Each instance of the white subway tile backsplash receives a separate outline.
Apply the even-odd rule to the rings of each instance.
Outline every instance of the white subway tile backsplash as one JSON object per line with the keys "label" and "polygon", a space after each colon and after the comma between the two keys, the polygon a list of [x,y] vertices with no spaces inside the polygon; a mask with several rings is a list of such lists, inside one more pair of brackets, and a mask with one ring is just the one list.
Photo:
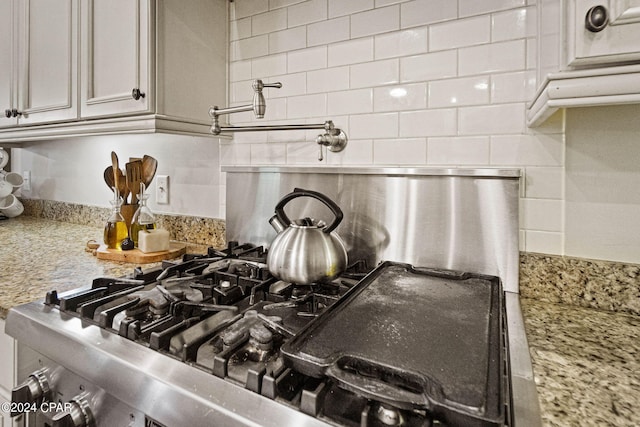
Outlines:
{"label": "white subway tile backsplash", "polygon": [[348,143],[348,148],[338,153],[334,153],[330,152],[325,156],[327,165],[371,165],[373,162],[373,140],[356,140],[350,139]]}
{"label": "white subway tile backsplash", "polygon": [[249,165],[251,159],[250,148],[250,144],[238,144],[233,142],[231,143],[222,143],[220,147],[220,158],[221,164],[226,165]]}
{"label": "white subway tile backsplash", "polygon": [[288,7],[288,25],[291,27],[313,23],[314,22],[323,21],[327,19],[327,0],[309,0],[304,2]]}
{"label": "white subway tile backsplash", "polygon": [[402,3],[406,1],[407,0],[375,0],[375,7],[382,7],[394,4]]}
{"label": "white subway tile backsplash", "polygon": [[564,254],[563,233],[559,232],[533,231],[526,230],[525,229],[524,246],[521,250],[529,252],[552,254],[553,255],[560,255]]}
{"label": "white subway tile backsplash", "polygon": [[312,95],[308,95],[289,97],[287,106],[289,118],[298,118],[321,117],[327,116],[327,94],[314,94]]}
{"label": "white subway tile backsplash", "polygon": [[560,167],[527,167],[525,179],[522,185],[524,188],[524,196],[529,198],[562,199],[564,196],[564,168]]}
{"label": "white subway tile backsplash", "polygon": [[290,73],[320,69],[327,67],[327,46],[320,46],[318,47],[310,48],[293,51],[287,54],[287,71]]}
{"label": "white subway tile backsplash", "polygon": [[278,54],[276,55],[271,55],[258,58],[252,60],[252,70],[251,77],[255,79],[258,78],[262,78],[265,76],[283,74],[287,72],[287,54]]}
{"label": "white subway tile backsplash", "polygon": [[378,113],[373,114],[354,115],[350,117],[349,132],[350,137],[358,139],[377,138],[398,138],[398,113]]}
{"label": "white subway tile backsplash", "polygon": [[[264,120],[270,120],[268,121],[279,120],[283,120],[287,119],[287,98],[273,98],[268,100],[267,106],[265,110]],[[251,118],[254,120],[255,116]]]}
{"label": "white subway tile backsplash", "polygon": [[252,78],[251,70],[252,60],[246,60],[244,61],[240,61],[232,62],[229,66],[229,78],[230,82],[235,82],[243,80],[247,80]]}
{"label": "white subway tile backsplash", "polygon": [[491,141],[491,165],[540,166],[562,166],[564,159],[564,139],[562,134],[537,134],[535,135],[500,135],[492,136]]}
{"label": "white subway tile backsplash", "polygon": [[521,102],[527,102],[531,100],[536,89],[536,84],[535,71],[527,71],[492,75],[491,80],[491,103]]}
{"label": "white subway tile backsplash", "polygon": [[414,84],[396,85],[384,87],[376,87],[374,90],[374,109],[376,112],[389,111],[399,111],[423,109],[427,108],[427,85],[423,83]]}
{"label": "white subway tile backsplash", "polygon": [[[286,165],[413,165],[522,167],[526,171],[521,182],[520,250],[561,254],[564,250],[564,113],[560,112],[534,131],[526,128],[525,109],[536,88],[537,36],[537,8],[535,0],[238,0],[231,4],[230,40],[230,102],[233,106],[252,102],[251,79],[261,78],[266,82],[282,81],[283,89],[265,89],[267,123],[316,123],[331,119],[349,135],[349,145],[342,153],[327,153],[324,163],[317,163],[318,147],[314,140],[321,130],[237,133],[232,143],[222,142],[220,152],[222,164]],[[230,123],[257,124],[250,111],[229,116]]]}
{"label": "white subway tile backsplash", "polygon": [[406,28],[416,26],[426,25],[438,22],[450,20],[457,18],[457,2],[449,0],[415,0],[401,4],[401,28]]}
{"label": "white subway tile backsplash", "polygon": [[337,18],[319,22],[307,26],[307,42],[308,46],[324,45],[341,41],[348,40],[350,37],[350,18],[347,16]]}
{"label": "white subway tile backsplash", "polygon": [[343,16],[371,9],[374,7],[374,0],[351,0],[347,1],[343,0],[329,0],[328,3],[329,17],[331,18],[339,16]]}
{"label": "white subway tile backsplash", "polygon": [[490,41],[491,33],[490,16],[481,16],[479,17],[469,18],[431,25],[429,28],[429,47],[430,51],[444,50],[476,45],[488,43]]}
{"label": "white subway tile backsplash", "polygon": [[230,9],[231,19],[239,19],[254,15],[265,12],[269,10],[269,0],[241,0],[243,1],[232,2],[230,5]]}
{"label": "white subway tile backsplash", "polygon": [[350,68],[350,86],[353,88],[377,86],[398,83],[399,79],[399,59],[389,59],[391,60],[379,61],[362,64],[352,65]]}
{"label": "white subway tile backsplash", "polygon": [[533,199],[521,198],[522,216],[522,224],[525,229],[530,230],[554,232],[559,232],[563,231],[563,201],[559,200]]}
{"label": "white subway tile backsplash", "polygon": [[268,37],[268,53],[271,54],[289,51],[299,49],[306,47],[306,26],[301,26],[285,30],[272,33],[270,33]]}
{"label": "white subway tile backsplash", "polygon": [[306,0],[269,0],[269,7],[271,10],[285,7],[293,5],[304,2]]}
{"label": "white subway tile backsplash", "polygon": [[252,37],[231,42],[230,47],[230,52],[231,60],[234,61],[254,58],[268,54],[269,44],[269,35],[259,35],[261,36]]}
{"label": "white subway tile backsplash", "polygon": [[526,68],[532,70],[536,70],[538,60],[537,55],[538,49],[537,42],[536,38],[530,38],[526,40]]}
{"label": "white subway tile backsplash", "polygon": [[[251,86],[251,80],[246,80],[230,83],[230,103],[235,104],[247,101],[252,99],[253,95],[253,90]],[[222,108],[225,106],[220,106],[218,107]]]}
{"label": "white subway tile backsplash", "polygon": [[373,60],[373,37],[368,37],[334,44],[328,46],[329,62],[329,67],[343,65],[354,64]]}
{"label": "white subway tile backsplash", "polygon": [[510,71],[517,71],[525,69],[525,40],[513,41],[489,44],[467,48],[463,48],[458,51],[459,59],[459,75],[469,75],[485,73],[494,73]]}
{"label": "white subway tile backsplash", "polygon": [[282,165],[286,164],[286,143],[269,143],[265,144],[250,144],[251,164],[254,165]]}
{"label": "white subway tile backsplash", "polygon": [[287,29],[287,14],[286,9],[278,9],[261,14],[252,16],[251,29],[253,35],[265,34],[276,31]]}
{"label": "white subway tile backsplash", "polygon": [[414,55],[427,52],[428,48],[427,28],[415,28],[412,29],[375,36],[375,56],[376,60],[394,57]]}
{"label": "white subway tile backsplash", "polygon": [[401,112],[400,115],[400,137],[418,137],[447,136],[456,135],[457,131],[457,118],[456,109],[441,109]]}
{"label": "white subway tile backsplash", "polygon": [[488,135],[511,134],[518,134],[525,131],[524,119],[525,111],[525,105],[517,103],[515,104],[506,104],[471,107],[463,107],[459,109],[459,117],[458,130],[460,135]]}
{"label": "white subway tile backsplash", "polygon": [[273,76],[263,75],[262,77],[267,79],[264,81],[269,83],[276,82],[280,82],[283,86],[280,88],[268,88],[263,91],[264,95],[267,100],[271,98],[277,98],[301,95],[306,93],[306,72],[299,72],[301,73],[278,75]]}
{"label": "white subway tile backsplash", "polygon": [[429,100],[429,108],[435,108],[486,104],[489,102],[489,77],[483,76],[479,77],[464,78],[436,81],[430,82],[428,86]]}
{"label": "white subway tile backsplash", "polygon": [[251,37],[252,25],[252,21],[251,17],[244,18],[230,22],[230,30],[229,28],[230,41],[235,41],[240,39],[245,38]]}
{"label": "white subway tile backsplash", "polygon": [[373,163],[379,165],[417,165],[424,164],[426,159],[426,139],[422,138],[417,138],[413,139],[376,140],[375,139],[373,147]]}
{"label": "white subway tile backsplash", "polygon": [[427,163],[431,165],[487,165],[489,162],[489,157],[490,141],[487,135],[482,137],[464,137],[428,138],[427,147]]}
{"label": "white subway tile backsplash", "polygon": [[491,29],[493,42],[510,40],[529,37],[535,37],[536,33],[535,17],[536,13],[536,9],[532,7],[527,8],[521,8],[493,14],[491,18],[492,20]]}
{"label": "white subway tile backsplash", "polygon": [[400,25],[399,21],[400,11],[400,6],[396,5],[378,9],[376,9],[351,15],[351,37],[355,38],[377,34],[391,31],[398,30]]}
{"label": "white subway tile backsplash", "polygon": [[329,68],[321,70],[310,71],[306,73],[307,77],[307,93],[330,92],[349,89],[349,82],[350,74],[348,65],[343,67]]}
{"label": "white subway tile backsplash", "polygon": [[295,143],[287,143],[287,165],[321,165],[318,159],[319,149],[317,143],[301,142]]}
{"label": "white subway tile backsplash", "polygon": [[476,0],[458,0],[460,17],[489,13],[514,8],[525,6],[526,2],[525,0],[484,0],[480,1]]}
{"label": "white subway tile backsplash", "polygon": [[297,142],[308,141],[304,130],[296,130],[294,131],[271,131],[266,133],[266,141],[269,143],[279,143],[292,142],[299,143]]}
{"label": "white subway tile backsplash", "polygon": [[403,82],[429,81],[435,79],[439,79],[453,77],[457,76],[457,53],[454,49],[450,51],[446,51],[406,57],[400,59],[400,80]]}
{"label": "white subway tile backsplash", "polygon": [[327,93],[328,99],[328,115],[345,114],[353,114],[368,113],[373,111],[373,89],[358,89],[356,90],[334,92]]}

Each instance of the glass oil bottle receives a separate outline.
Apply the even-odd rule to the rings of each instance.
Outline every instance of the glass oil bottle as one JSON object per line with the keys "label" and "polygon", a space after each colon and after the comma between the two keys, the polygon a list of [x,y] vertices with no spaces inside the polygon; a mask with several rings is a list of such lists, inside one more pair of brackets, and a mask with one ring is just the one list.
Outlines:
{"label": "glass oil bottle", "polygon": [[138,235],[141,230],[151,230],[156,228],[156,222],[155,217],[147,205],[147,201],[149,196],[145,191],[146,189],[144,183],[140,183],[139,202],[139,206],[134,215],[131,222],[131,231],[130,236],[136,248],[138,245]]}
{"label": "glass oil bottle", "polygon": [[110,201],[112,207],[112,211],[104,229],[104,242],[109,249],[121,250],[121,244],[122,240],[128,237],[128,229],[125,220],[120,211],[123,201],[119,194],[118,189],[114,186],[114,199]]}

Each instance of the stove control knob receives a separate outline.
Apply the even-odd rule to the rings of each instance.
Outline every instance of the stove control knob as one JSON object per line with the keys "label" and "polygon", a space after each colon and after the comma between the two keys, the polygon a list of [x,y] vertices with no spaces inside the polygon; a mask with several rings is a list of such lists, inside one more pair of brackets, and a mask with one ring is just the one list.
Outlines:
{"label": "stove control knob", "polygon": [[[34,372],[21,384],[12,390],[12,403],[33,404],[39,405],[45,400],[49,400],[51,392],[47,375],[47,368],[43,368]],[[21,413],[18,412],[12,412],[10,414],[13,418]],[[19,405],[12,405],[12,409],[15,406],[21,406]]]}
{"label": "stove control knob", "polygon": [[83,393],[70,400],[70,408],[63,412],[57,414],[52,418],[51,427],[95,427],[94,417],[89,405],[87,393]]}

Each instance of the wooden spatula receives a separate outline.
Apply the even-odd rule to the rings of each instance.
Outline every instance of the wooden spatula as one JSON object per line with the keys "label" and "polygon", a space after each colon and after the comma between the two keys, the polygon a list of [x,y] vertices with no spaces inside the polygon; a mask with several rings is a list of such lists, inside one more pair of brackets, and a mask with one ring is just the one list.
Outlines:
{"label": "wooden spatula", "polygon": [[127,186],[131,193],[131,204],[138,204],[139,199],[140,185],[142,181],[142,161],[136,160],[137,161],[128,162],[126,165],[126,176]]}
{"label": "wooden spatula", "polygon": [[142,174],[143,178],[142,179],[145,185],[145,188],[149,188],[150,184],[154,177],[157,169],[157,160],[149,155],[144,155],[142,161]]}

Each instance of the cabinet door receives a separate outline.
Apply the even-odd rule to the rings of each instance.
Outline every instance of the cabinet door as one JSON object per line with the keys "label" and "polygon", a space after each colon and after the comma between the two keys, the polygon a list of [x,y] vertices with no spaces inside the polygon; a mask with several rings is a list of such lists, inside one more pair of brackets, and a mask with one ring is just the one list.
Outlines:
{"label": "cabinet door", "polygon": [[[81,117],[91,117],[146,112],[150,111],[152,94],[150,78],[152,31],[152,11],[148,0],[81,0],[81,30],[82,34],[81,59],[82,74],[81,81]],[[133,90],[139,90],[142,94],[136,100],[132,95]]]}
{"label": "cabinet door", "polygon": [[[569,65],[576,66],[596,64],[617,63],[640,59],[640,0],[575,0],[575,9],[570,12],[575,26],[574,36],[576,40],[573,47],[570,42],[569,57]],[[595,32],[587,30],[585,22],[587,13],[591,8],[603,5],[607,12],[609,23],[600,31]]]}
{"label": "cabinet door", "polygon": [[15,126],[17,122],[16,118],[7,118],[5,115],[5,110],[11,110],[17,107],[15,95],[16,75],[16,38],[17,30],[14,25],[16,21],[16,2],[12,1],[0,1],[0,127]]}
{"label": "cabinet door", "polygon": [[76,0],[21,0],[19,15],[19,39],[18,109],[22,114],[19,118],[19,124],[28,124],[73,119],[77,119],[77,35],[78,25]]}

